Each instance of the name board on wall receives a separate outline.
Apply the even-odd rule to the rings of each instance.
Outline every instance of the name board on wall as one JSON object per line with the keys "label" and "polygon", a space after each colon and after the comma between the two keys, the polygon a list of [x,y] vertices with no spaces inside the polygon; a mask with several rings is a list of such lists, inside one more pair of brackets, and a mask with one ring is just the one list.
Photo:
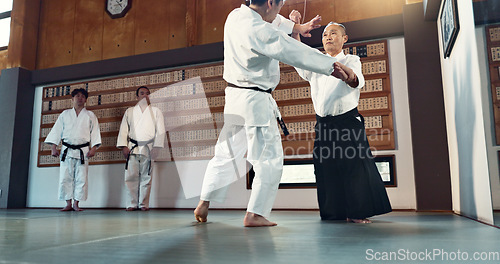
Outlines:
{"label": "name board on wall", "polygon": [[[163,161],[209,159],[214,156],[214,146],[223,124],[224,92],[227,84],[222,78],[223,62],[202,65],[182,67],[165,71],[143,74],[138,74],[86,82],[71,83],[43,88],[42,108],[38,158],[38,166],[59,166],[59,159],[50,155],[50,146],[43,143],[62,110],[72,108],[71,91],[78,88],[86,89],[89,93],[86,107],[98,116],[101,133],[102,144],[95,156],[90,159],[90,164],[108,164],[125,162],[121,152],[115,147],[121,120],[126,109],[137,104],[135,90],[145,84],[151,91],[151,104],[161,110],[165,118],[166,134],[165,148],[161,149],[156,160]],[[387,44],[386,40],[359,44],[346,45],[344,51],[361,57],[362,67],[367,84],[362,88],[358,109],[365,118],[366,132],[371,145],[378,150],[394,149],[394,139],[391,96]],[[314,134],[315,114],[310,95],[309,83],[301,78],[291,66],[281,64],[281,80],[273,95],[290,132],[288,136],[282,136],[285,155],[308,154],[312,153]]]}
{"label": "name board on wall", "polygon": [[486,27],[487,50],[489,65],[490,80],[492,95],[492,101],[495,124],[496,145],[500,145],[500,25],[494,25]]}
{"label": "name board on wall", "polygon": [[159,151],[156,161],[165,161],[195,159],[209,159],[214,155],[214,146],[223,122],[224,90],[227,84],[222,78],[223,64],[221,62],[201,66],[180,68],[173,70],[86,82],[67,84],[43,88],[42,110],[39,145],[38,166],[59,166],[59,159],[50,155],[50,146],[43,143],[60,113],[65,110],[72,107],[71,91],[78,88],[86,89],[89,93],[86,108],[95,113],[98,118],[101,132],[102,144],[94,157],[90,159],[90,164],[102,164],[121,163],[125,162],[121,152],[116,146],[120,124],[126,109],[136,104],[136,89],[141,86],[147,86],[151,92],[150,99],[151,105],[160,109],[165,117],[166,136],[165,147]]}

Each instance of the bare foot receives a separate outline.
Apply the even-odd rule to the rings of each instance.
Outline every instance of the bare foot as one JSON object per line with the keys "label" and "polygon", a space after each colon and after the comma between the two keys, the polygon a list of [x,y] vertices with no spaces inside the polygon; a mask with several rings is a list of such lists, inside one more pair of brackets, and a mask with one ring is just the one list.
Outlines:
{"label": "bare foot", "polygon": [[83,211],[83,209],[81,209],[77,203],[73,205],[73,210],[76,211]]}
{"label": "bare foot", "polygon": [[356,223],[373,223],[368,219],[353,219],[347,218],[348,223],[349,222]]}
{"label": "bare foot", "polygon": [[207,222],[208,210],[210,202],[209,201],[205,201],[201,200],[200,201],[197,207],[194,211],[194,213],[195,217],[198,222]]}
{"label": "bare foot", "polygon": [[141,207],[141,211],[148,211],[151,210],[147,207]]}
{"label": "bare foot", "polygon": [[244,226],[247,227],[254,227],[271,226],[275,226],[278,224],[268,220],[262,216],[254,213],[247,212],[244,219]]}
{"label": "bare foot", "polygon": [[133,207],[129,207],[125,209],[127,210],[125,211],[133,211],[137,209]]}
{"label": "bare foot", "polygon": [[73,211],[73,207],[70,205],[67,205],[63,208],[59,210],[61,211]]}

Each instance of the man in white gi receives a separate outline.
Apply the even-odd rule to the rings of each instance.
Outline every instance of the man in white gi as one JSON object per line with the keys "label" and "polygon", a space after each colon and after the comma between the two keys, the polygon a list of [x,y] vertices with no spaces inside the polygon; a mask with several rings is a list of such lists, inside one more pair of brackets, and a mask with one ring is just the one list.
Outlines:
{"label": "man in white gi", "polygon": [[[87,91],[83,89],[75,89],[72,93],[73,108],[63,111],[59,116],[57,120],[44,142],[51,145],[51,155],[57,158],[60,154],[56,147],[62,141],[59,184],[59,200],[65,200],[67,204],[61,211],[83,211],[79,206],[79,202],[87,200],[88,188],[87,182],[88,178],[88,158],[93,157],[97,149],[101,144],[101,139],[99,126],[97,118],[93,112],[86,110],[85,105],[88,95]],[[71,201],[74,200],[73,206]]]}
{"label": "man in white gi", "polygon": [[[360,58],[356,55],[344,54],[343,45],[349,40],[344,25],[338,23],[330,22],[324,29],[322,40],[326,53],[339,61],[335,63],[336,74],[332,77],[297,68],[296,69],[300,76],[311,83],[311,95],[316,115],[317,122],[315,128],[316,134],[313,152],[314,167],[321,220],[345,220],[356,223],[371,223],[368,217],[387,213],[392,210],[383,182],[374,161],[365,132],[364,119],[357,109],[360,96],[360,89],[365,85]],[[290,15],[291,21],[300,21],[300,13],[294,10]],[[292,34],[296,39],[300,40],[299,34]]]}
{"label": "man in white gi", "polygon": [[277,224],[266,219],[270,214],[276,195],[282,172],[283,156],[281,137],[275,122],[280,116],[276,103],[270,93],[278,85],[280,77],[279,61],[326,75],[332,74],[336,59],[319,53],[287,35],[293,32],[310,37],[309,31],[320,26],[319,22],[321,18],[317,16],[306,24],[296,24],[278,14],[285,1],[280,0],[252,0],[249,6],[242,5],[231,12],[227,18],[224,30],[224,70],[223,77],[228,83],[226,90],[224,117],[225,123],[215,147],[215,156],[209,163],[205,175],[199,203],[194,212],[197,221],[206,223],[210,201],[222,201],[228,186],[233,181],[237,167],[244,159],[245,152],[248,163],[252,164],[255,172],[250,199],[244,221],[244,226],[250,227],[261,226],[273,226]]}
{"label": "man in white gi", "polygon": [[152,170],[153,148],[163,148],[165,135],[164,118],[161,110],[150,105],[149,96],[151,91],[145,86],[141,86],[136,91],[138,102],[136,106],[127,109],[122,120],[116,146],[121,149],[126,160],[125,173],[125,182],[127,189],[128,198],[126,211],[133,211],[140,208],[143,211],[148,211],[152,177]]}

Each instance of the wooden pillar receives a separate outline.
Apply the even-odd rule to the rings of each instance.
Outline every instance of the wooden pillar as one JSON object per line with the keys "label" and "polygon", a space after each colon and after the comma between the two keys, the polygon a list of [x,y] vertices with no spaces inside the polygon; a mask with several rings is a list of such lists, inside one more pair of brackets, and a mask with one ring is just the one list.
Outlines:
{"label": "wooden pillar", "polygon": [[405,43],[408,81],[408,89],[414,163],[417,206],[417,210],[452,210],[450,170],[444,105],[444,101],[438,40],[437,25],[436,21],[424,21],[424,11],[422,3],[418,3],[405,6],[403,10]]}
{"label": "wooden pillar", "polygon": [[15,0],[13,3],[13,8],[11,14],[11,30],[8,51],[7,68],[21,67],[30,70],[34,70],[36,66],[38,32],[39,24],[40,0]]}
{"label": "wooden pillar", "polygon": [[31,71],[20,68],[10,68],[2,71],[0,81],[0,112],[5,114],[0,115],[0,122],[2,125],[0,132],[0,150],[0,187],[0,208],[24,208],[26,205],[28,180],[31,141],[34,95],[35,88],[31,83]]}

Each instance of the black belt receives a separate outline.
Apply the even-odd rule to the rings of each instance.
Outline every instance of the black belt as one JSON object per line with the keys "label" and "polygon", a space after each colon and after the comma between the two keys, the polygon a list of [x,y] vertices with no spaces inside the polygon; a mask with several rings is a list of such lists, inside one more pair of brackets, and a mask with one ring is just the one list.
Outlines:
{"label": "black belt", "polygon": [[278,124],[279,124],[285,136],[289,135],[289,131],[288,130],[285,123],[282,118],[277,117]]}
{"label": "black belt", "polygon": [[248,89],[256,91],[263,92],[271,94],[272,90],[272,88],[265,90],[261,89],[257,87],[243,87],[235,85],[231,83],[228,83],[228,87],[244,89]]}
{"label": "black belt", "polygon": [[[150,150],[148,146],[149,143],[153,143],[155,141],[152,139],[148,141],[137,141],[131,138],[129,138],[129,141],[134,144],[130,150],[129,154],[127,157],[125,168],[126,171],[128,168],[129,158],[135,148],[139,146],[146,146],[149,156],[150,154]],[[151,172],[151,157],[149,157],[149,175]]]}
{"label": "black belt", "polygon": [[[243,87],[235,85],[231,83],[228,83],[228,87],[238,88],[243,89],[248,89],[271,94],[272,90],[272,88],[265,90],[261,89],[257,87]],[[289,135],[289,132],[287,128],[285,123],[282,118],[277,117],[277,121],[281,128],[285,136]]]}
{"label": "black belt", "polygon": [[323,117],[316,115],[316,118],[317,122],[325,122],[323,123],[338,121],[343,120],[350,117],[357,117],[359,116],[362,120],[363,124],[364,123],[364,119],[362,115],[359,114],[357,107],[345,113],[338,115],[334,116],[328,115],[324,117]]}
{"label": "black belt", "polygon": [[88,146],[90,146],[90,142],[78,145],[72,145],[62,141],[62,145],[66,146],[67,148],[65,149],[61,158],[61,161],[65,161],[66,155],[67,157],[68,148],[74,149],[76,150],[77,148],[80,152],[81,165],[85,163],[84,156],[83,152],[81,148]]}

